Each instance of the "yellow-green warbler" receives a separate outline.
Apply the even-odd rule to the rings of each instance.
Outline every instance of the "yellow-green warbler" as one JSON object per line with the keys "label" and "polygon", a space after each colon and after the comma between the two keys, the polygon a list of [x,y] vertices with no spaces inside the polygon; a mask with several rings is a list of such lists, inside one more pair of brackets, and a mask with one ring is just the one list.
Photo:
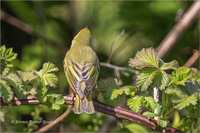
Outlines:
{"label": "yellow-green warbler", "polygon": [[88,114],[94,113],[94,108],[92,100],[92,89],[93,89],[98,78],[99,72],[99,62],[98,58],[96,54],[90,46],[90,42],[91,36],[90,30],[87,28],[83,28],[74,38],[70,49],[66,54],[66,55],[64,59],[64,69],[66,76],[71,88],[76,94],[76,99],[74,105],[74,109],[73,109],[76,114],[79,114],[83,112],[90,113]]}

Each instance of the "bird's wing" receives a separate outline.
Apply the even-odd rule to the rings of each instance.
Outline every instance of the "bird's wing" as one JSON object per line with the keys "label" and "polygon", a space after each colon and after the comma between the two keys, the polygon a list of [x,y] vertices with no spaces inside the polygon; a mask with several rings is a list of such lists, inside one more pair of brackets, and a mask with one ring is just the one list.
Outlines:
{"label": "bird's wing", "polygon": [[99,64],[98,60],[93,63],[89,63],[84,66],[74,63],[71,59],[71,65],[66,67],[66,72],[65,72],[70,85],[74,92],[76,92],[81,99],[82,99],[90,93],[96,82],[98,78],[99,72]]}

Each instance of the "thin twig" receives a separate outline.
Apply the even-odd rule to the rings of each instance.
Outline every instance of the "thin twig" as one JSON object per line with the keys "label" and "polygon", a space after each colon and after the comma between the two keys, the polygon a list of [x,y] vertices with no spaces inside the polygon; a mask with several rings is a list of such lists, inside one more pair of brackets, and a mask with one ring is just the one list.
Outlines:
{"label": "thin twig", "polygon": [[110,63],[112,59],[113,55],[113,47],[114,45],[121,37],[122,36],[125,34],[125,31],[124,28],[121,32],[115,39],[112,43],[110,52],[107,63]]}
{"label": "thin twig", "polygon": [[198,50],[193,50],[193,54],[187,61],[184,65],[184,67],[191,67],[198,59],[200,54]]}
{"label": "thin twig", "polygon": [[[142,115],[125,109],[118,107],[113,107],[100,102],[96,100],[93,100],[93,103],[96,111],[103,113],[107,115],[113,116],[118,119],[124,119],[141,124],[152,129],[154,129],[158,131],[162,131],[162,128],[158,126],[156,121],[152,119],[150,119]],[[1,106],[12,105],[12,106],[17,105],[27,105],[36,104],[40,104],[39,100],[37,100],[35,96],[30,95],[25,99],[23,99],[19,100],[18,98],[14,97],[12,101],[9,104],[2,101],[4,100],[0,99],[1,105]],[[68,95],[67,96],[63,96],[63,97],[65,100],[65,104],[69,104],[70,105],[74,104],[75,98],[73,100],[72,96]],[[182,132],[178,130],[171,127],[170,126],[167,130],[167,131],[172,132]]]}
{"label": "thin twig", "polygon": [[187,27],[188,27],[195,18],[199,12],[200,10],[200,0],[196,0],[187,11],[184,15],[183,17],[173,28],[167,35],[157,48],[156,51],[158,52],[158,56],[161,58],[168,52],[175,43],[176,41]]}
{"label": "thin twig", "polygon": [[122,71],[126,71],[137,74],[139,72],[136,70],[134,70],[130,68],[122,67],[114,65],[108,63],[100,62],[100,65],[106,67],[116,70]]}
{"label": "thin twig", "polygon": [[66,117],[68,116],[71,111],[72,107],[72,105],[69,105],[68,109],[60,116],[52,122],[45,126],[35,132],[36,133],[42,133],[47,131],[55,125],[61,121]]}
{"label": "thin twig", "polygon": [[45,36],[39,34],[34,31],[33,27],[31,27],[31,26],[16,18],[1,10],[0,11],[0,19],[17,28],[21,30],[27,34],[31,36],[36,38],[40,38],[44,40],[44,41],[49,43],[51,46],[55,47],[61,52],[64,54],[65,54],[68,48],[66,47],[63,46],[65,45],[60,45],[59,43],[59,45],[55,42],[46,38]]}

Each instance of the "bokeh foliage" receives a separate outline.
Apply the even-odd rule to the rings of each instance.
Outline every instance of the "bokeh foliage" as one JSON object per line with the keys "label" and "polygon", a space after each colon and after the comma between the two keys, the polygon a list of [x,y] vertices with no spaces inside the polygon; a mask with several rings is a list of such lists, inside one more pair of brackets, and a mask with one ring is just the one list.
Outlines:
{"label": "bokeh foliage", "polygon": [[[69,93],[69,85],[64,74],[62,63],[66,52],[70,47],[71,41],[76,33],[81,29],[88,26],[92,33],[92,37],[91,44],[98,56],[101,62],[107,61],[111,48],[112,43],[124,28],[125,32],[113,46],[113,58],[111,62],[113,64],[128,67],[128,59],[135,56],[136,52],[146,47],[152,47],[156,48],[169,31],[176,23],[182,11],[184,13],[192,3],[192,1],[115,1],[75,1],[77,2],[69,1],[3,1],[1,6],[3,11],[17,18],[24,23],[29,24],[37,35],[37,36],[30,35],[15,27],[10,25],[6,22],[2,20],[1,31],[1,44],[6,45],[7,48],[13,47],[13,51],[18,54],[18,58],[13,63],[15,67],[10,69],[11,72],[16,72],[16,70],[28,71],[35,70],[39,71],[44,63],[45,62],[51,62],[57,66],[59,70],[57,73],[58,79],[58,85],[56,88],[59,93],[65,94]],[[198,49],[198,36],[200,24],[197,18],[193,23],[181,37],[172,49],[163,59],[164,61],[168,62],[176,59],[181,67],[192,54],[192,49]],[[93,115],[82,114],[80,115],[71,114],[60,124],[53,131],[59,130],[63,125],[67,131],[98,131],[106,120],[107,116],[105,116],[98,113]],[[31,117],[31,112],[40,113],[43,118],[48,120],[58,117],[66,108],[66,106],[61,107],[60,111],[54,111],[44,106],[23,106],[19,107],[7,107],[2,109],[11,115],[6,116],[7,121],[14,119],[26,120],[27,119],[40,119]],[[104,79],[112,77],[122,81],[123,85],[131,85],[133,74],[120,73],[120,76],[107,68],[101,67],[100,79]],[[8,131],[21,131],[28,126],[23,124],[15,125],[11,123],[12,127],[10,126]],[[128,131],[125,129],[113,128],[109,131]],[[110,104],[116,105],[117,101],[111,101]],[[198,62],[195,62],[194,67],[198,68]],[[39,107],[40,111],[37,111]]]}

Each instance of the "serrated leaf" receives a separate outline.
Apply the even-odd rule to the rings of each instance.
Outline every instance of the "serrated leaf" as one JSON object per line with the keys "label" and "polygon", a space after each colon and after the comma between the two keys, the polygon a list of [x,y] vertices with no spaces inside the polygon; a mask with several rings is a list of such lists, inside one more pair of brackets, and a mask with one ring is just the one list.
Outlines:
{"label": "serrated leaf", "polygon": [[161,67],[160,66],[161,70],[170,70],[171,69],[176,70],[178,67],[178,62],[175,60],[172,61],[168,63],[164,63]]}
{"label": "serrated leaf", "polygon": [[7,65],[7,64],[4,58],[2,57],[0,57],[0,73],[2,74]]}
{"label": "serrated leaf", "polygon": [[147,89],[151,84],[155,75],[157,71],[157,69],[153,68],[143,68],[139,73],[137,77],[137,78],[136,82],[137,80],[137,85],[141,90],[142,91],[148,90]]}
{"label": "serrated leaf", "polygon": [[0,47],[0,51],[1,57],[4,57],[6,49],[5,45],[4,45]]}
{"label": "serrated leaf", "polygon": [[165,89],[165,88],[167,85],[169,81],[169,78],[167,73],[163,71],[157,71],[155,75],[153,80],[152,87],[155,87],[160,89],[161,90]]}
{"label": "serrated leaf", "polygon": [[200,71],[199,70],[195,68],[191,68],[191,78],[194,78],[198,83],[199,85],[200,83]]}
{"label": "serrated leaf", "polygon": [[182,89],[179,87],[175,85],[172,85],[168,87],[165,91],[166,94],[175,95],[177,95],[179,97],[183,97],[187,96],[187,93],[183,90],[185,89]]}
{"label": "serrated leaf", "polygon": [[58,79],[56,75],[51,72],[55,72],[59,70],[58,69],[57,66],[56,68],[54,64],[47,62],[49,63],[45,63],[43,66],[43,69],[38,72],[36,71],[35,73],[40,76],[41,81],[46,87],[47,85],[51,87],[55,87],[58,81]]}
{"label": "serrated leaf", "polygon": [[13,49],[12,48],[6,49],[6,47],[5,46],[1,46],[0,50],[1,56],[2,57],[7,61],[5,62],[10,62],[14,60],[16,58],[17,54],[12,52]]}
{"label": "serrated leaf", "polygon": [[151,97],[143,97],[142,99],[142,103],[146,106],[149,111],[154,111],[156,107],[156,103],[154,99]]}
{"label": "serrated leaf", "polygon": [[198,82],[196,80],[192,79],[187,82],[186,83],[186,88],[189,95],[191,95],[195,93],[199,93],[200,92],[200,88],[198,86]]}
{"label": "serrated leaf", "polygon": [[60,105],[64,104],[65,101],[64,100],[63,96],[60,94],[48,94],[47,97],[47,102],[48,100],[51,104],[51,109],[55,110],[59,110],[60,109]]}
{"label": "serrated leaf", "polygon": [[35,73],[35,71],[31,71],[25,72],[21,71],[17,71],[18,74],[23,82],[26,84],[30,83],[31,81],[36,79],[38,77]]}
{"label": "serrated leaf", "polygon": [[158,63],[159,63],[157,54],[156,53],[154,49],[153,48],[149,48],[145,49],[143,48],[141,51],[137,52],[137,53],[134,59],[131,58],[129,61],[129,65],[134,68],[138,68],[139,69],[145,67],[149,67],[158,68]]}
{"label": "serrated leaf", "polygon": [[160,115],[150,112],[146,111],[148,112],[144,112],[143,115],[150,118],[159,116]]}
{"label": "serrated leaf", "polygon": [[136,96],[135,97],[128,99],[127,104],[132,111],[137,112],[138,112],[141,107],[142,99],[142,97]]}
{"label": "serrated leaf", "polygon": [[134,96],[137,90],[135,87],[131,86],[124,86],[119,89],[114,89],[112,92],[111,96],[111,100],[112,100],[123,94],[127,95]]}
{"label": "serrated leaf", "polygon": [[132,133],[149,133],[149,131],[141,125],[136,123],[133,123],[126,125],[126,128]]}
{"label": "serrated leaf", "polygon": [[[100,95],[98,94],[102,95],[102,97],[103,98],[109,99],[110,100],[112,93],[114,89],[119,89],[119,87],[116,83],[114,79],[115,78],[108,78],[106,79],[101,79],[97,82],[95,92],[96,95]],[[99,99],[100,98],[102,98],[100,97],[97,97],[99,98],[97,99],[101,101],[104,99]]]}
{"label": "serrated leaf", "polygon": [[170,121],[166,119],[162,117],[161,119],[160,117],[159,123],[161,127],[166,127],[169,122]]}
{"label": "serrated leaf", "polygon": [[183,67],[179,67],[181,68],[177,68],[179,69],[173,72],[171,77],[170,78],[169,85],[173,84],[180,85],[185,85],[185,82],[191,77],[190,72],[190,68]]}
{"label": "serrated leaf", "polygon": [[158,112],[159,117],[161,115],[163,107],[162,102],[160,102],[160,101],[156,103],[156,107]]}
{"label": "serrated leaf", "polygon": [[198,95],[196,94],[194,94],[190,96],[186,96],[182,98],[177,98],[172,100],[172,102],[176,105],[174,107],[180,110],[190,105],[190,104],[195,105],[197,104],[198,99]]}
{"label": "serrated leaf", "polygon": [[19,99],[22,99],[24,95],[22,94],[24,93],[23,89],[23,85],[21,79],[15,74],[11,73],[7,76],[2,76],[3,79],[11,86],[12,86],[14,91],[16,95]]}
{"label": "serrated leaf", "polygon": [[6,102],[7,103],[11,101],[13,97],[13,92],[10,87],[4,80],[0,79],[0,97],[2,97],[4,102]]}

